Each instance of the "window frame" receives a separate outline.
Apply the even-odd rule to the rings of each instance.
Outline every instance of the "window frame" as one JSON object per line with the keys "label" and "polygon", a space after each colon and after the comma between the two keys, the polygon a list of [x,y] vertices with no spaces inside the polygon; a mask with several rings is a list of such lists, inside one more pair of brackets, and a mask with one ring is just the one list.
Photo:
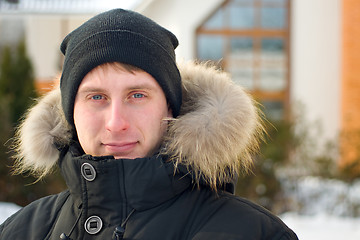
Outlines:
{"label": "window frame", "polygon": [[[252,90],[248,89],[247,90],[258,102],[265,101],[283,102],[284,114],[283,119],[288,119],[290,114],[290,91],[291,83],[290,78],[291,74],[290,57],[290,38],[291,0],[284,0],[284,8],[287,9],[285,19],[286,23],[283,29],[273,29],[261,28],[261,8],[263,5],[262,0],[243,1],[245,3],[238,2],[235,0],[225,0],[208,15],[200,24],[196,31],[195,52],[196,50],[195,56],[199,58],[198,40],[200,35],[208,35],[221,36],[225,38],[224,41],[225,46],[223,46],[224,52],[221,61],[215,63],[228,72],[228,58],[230,51],[230,41],[232,37],[244,37],[253,39],[253,52],[254,56],[260,56],[261,48],[261,40],[268,38],[279,38],[283,40],[283,48],[285,60],[284,64],[285,74],[285,86],[283,90],[279,91],[272,91],[262,90],[257,87],[260,81],[260,77],[254,75],[252,80],[256,87]],[[254,28],[248,29],[232,29],[229,27],[225,27],[217,29],[209,29],[205,28],[205,25],[214,14],[221,9],[225,12],[223,15],[224,19],[224,23],[228,23],[229,16],[226,12],[228,8],[227,4],[235,4],[241,6],[250,6],[249,2],[253,8],[258,8],[255,12],[259,13],[254,15]],[[257,73],[254,69],[261,69],[260,62],[255,60],[253,63],[253,74]],[[275,3],[266,3],[266,7],[276,7],[280,5]]]}

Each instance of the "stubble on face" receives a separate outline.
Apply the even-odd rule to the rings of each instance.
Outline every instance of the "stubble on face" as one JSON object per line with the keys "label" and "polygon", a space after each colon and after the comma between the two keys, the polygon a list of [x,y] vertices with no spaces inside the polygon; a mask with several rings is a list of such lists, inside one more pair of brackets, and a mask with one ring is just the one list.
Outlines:
{"label": "stubble on face", "polygon": [[123,70],[119,70],[119,67],[109,64],[105,64],[94,69],[86,75],[79,87],[74,106],[74,121],[79,141],[85,153],[95,156],[113,155],[116,158],[128,158],[132,159],[136,158],[149,156],[157,152],[162,142],[167,129],[167,119],[172,117],[171,110],[168,106],[164,93],[159,85],[153,77],[144,71],[139,71],[131,72]]}

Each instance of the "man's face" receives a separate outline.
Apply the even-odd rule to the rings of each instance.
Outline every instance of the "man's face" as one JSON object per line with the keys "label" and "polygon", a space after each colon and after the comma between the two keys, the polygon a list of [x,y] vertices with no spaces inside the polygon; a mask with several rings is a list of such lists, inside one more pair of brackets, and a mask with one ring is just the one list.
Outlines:
{"label": "man's face", "polygon": [[158,150],[167,127],[167,121],[163,120],[168,117],[172,117],[172,113],[167,104],[165,96],[163,91],[155,79],[149,74],[143,71],[137,71],[133,73],[120,70],[109,63],[95,68],[85,76],[79,87],[75,101],[74,108],[74,120],[79,142],[86,154],[97,156],[113,155],[116,158],[128,158],[132,159],[136,158],[149,156]]}

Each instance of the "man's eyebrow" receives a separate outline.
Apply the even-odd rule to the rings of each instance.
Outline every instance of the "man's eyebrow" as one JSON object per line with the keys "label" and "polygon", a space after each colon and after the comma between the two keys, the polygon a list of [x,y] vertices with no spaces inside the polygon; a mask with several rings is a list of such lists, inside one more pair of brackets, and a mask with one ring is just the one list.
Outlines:
{"label": "man's eyebrow", "polygon": [[156,89],[154,88],[156,87],[151,84],[143,83],[145,84],[140,84],[131,86],[127,89],[132,90],[144,89],[151,90]]}
{"label": "man's eyebrow", "polygon": [[[84,87],[79,87],[78,92],[84,93],[99,92],[106,92],[108,91],[104,88],[99,87],[95,86],[82,86]],[[145,83],[143,84],[139,84],[130,86],[125,89],[130,90],[142,90],[140,89],[151,90],[151,91],[157,88],[154,85]]]}
{"label": "man's eyebrow", "polygon": [[106,90],[102,88],[89,86],[84,86],[86,87],[79,87],[78,92],[84,93],[99,92],[105,92]]}

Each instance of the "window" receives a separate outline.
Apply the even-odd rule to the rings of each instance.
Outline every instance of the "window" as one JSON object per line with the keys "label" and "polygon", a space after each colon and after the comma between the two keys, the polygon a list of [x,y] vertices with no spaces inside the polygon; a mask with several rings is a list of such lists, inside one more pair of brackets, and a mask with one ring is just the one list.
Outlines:
{"label": "window", "polygon": [[290,0],[227,0],[214,12],[205,21],[197,30],[197,57],[201,60],[209,60],[213,61],[232,74],[233,80],[244,87],[262,104],[264,112],[267,114],[268,118],[276,120],[284,118],[289,111],[289,22]]}

